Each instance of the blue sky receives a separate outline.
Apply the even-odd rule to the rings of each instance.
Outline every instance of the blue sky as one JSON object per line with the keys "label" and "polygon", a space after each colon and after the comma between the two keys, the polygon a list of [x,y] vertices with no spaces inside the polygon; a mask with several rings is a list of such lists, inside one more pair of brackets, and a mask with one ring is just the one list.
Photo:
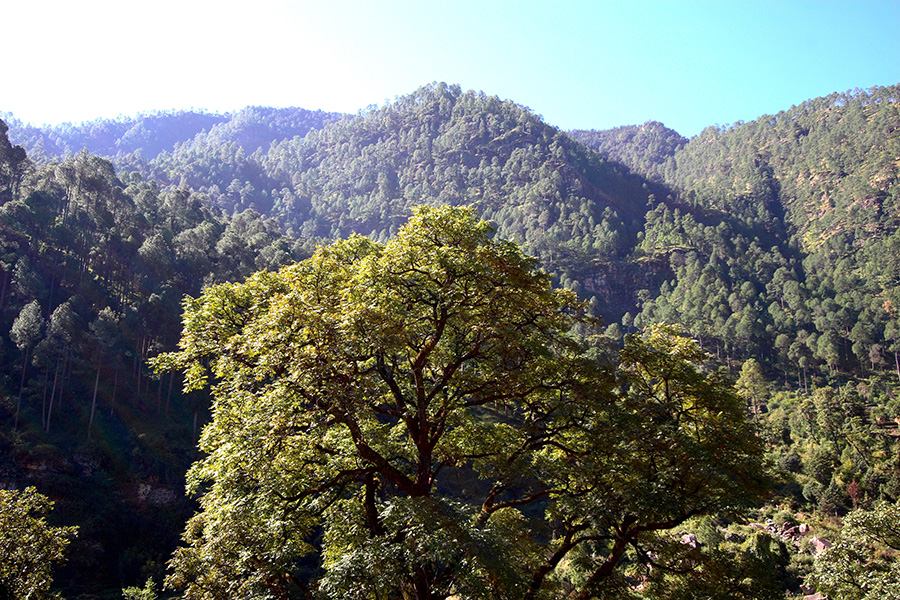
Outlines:
{"label": "blue sky", "polygon": [[348,112],[383,103],[435,80],[456,84],[524,104],[561,129],[603,129],[656,119],[690,137],[706,126],[753,119],[835,91],[900,84],[900,1],[605,1],[443,1],[255,0],[251,2],[172,0],[141,2],[114,0],[28,0],[3,8],[3,38],[7,56],[0,86],[0,109],[35,124],[130,116],[142,111],[195,108],[225,113],[249,105],[288,106]]}

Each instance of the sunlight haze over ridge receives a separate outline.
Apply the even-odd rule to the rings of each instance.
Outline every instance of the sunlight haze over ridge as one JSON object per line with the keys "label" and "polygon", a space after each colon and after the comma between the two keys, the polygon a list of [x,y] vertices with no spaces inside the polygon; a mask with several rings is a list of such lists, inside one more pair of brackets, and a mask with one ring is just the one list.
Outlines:
{"label": "sunlight haze over ridge", "polygon": [[784,110],[807,99],[855,88],[892,85],[900,82],[900,2],[659,2],[644,1],[552,2],[274,1],[239,3],[161,0],[153,3],[33,0],[4,7],[4,42],[18,57],[8,62],[0,91],[0,110],[32,124],[75,122],[153,111],[192,108],[227,113],[251,105],[306,108],[349,113],[383,103],[433,81],[445,81],[527,106],[561,129],[603,129],[655,120],[691,137],[707,126],[752,119]]}

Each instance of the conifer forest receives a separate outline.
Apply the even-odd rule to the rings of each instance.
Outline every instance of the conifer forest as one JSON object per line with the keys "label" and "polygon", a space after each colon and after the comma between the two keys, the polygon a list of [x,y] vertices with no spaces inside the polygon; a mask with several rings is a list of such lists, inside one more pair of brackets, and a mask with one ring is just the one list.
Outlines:
{"label": "conifer forest", "polygon": [[829,598],[835,600],[900,599],[900,85],[836,92],[747,122],[710,126],[690,139],[656,121],[604,130],[561,130],[519,103],[435,82],[355,115],[257,106],[229,114],[180,110],[40,128],[0,112],[0,597],[85,599],[658,600]]}

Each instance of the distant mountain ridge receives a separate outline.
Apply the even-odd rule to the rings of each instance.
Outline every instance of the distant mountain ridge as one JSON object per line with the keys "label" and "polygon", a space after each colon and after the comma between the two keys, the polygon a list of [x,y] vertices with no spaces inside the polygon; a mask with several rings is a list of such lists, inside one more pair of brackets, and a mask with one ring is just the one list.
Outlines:
{"label": "distant mountain ridge", "polygon": [[178,145],[204,142],[216,144],[236,143],[249,153],[269,145],[272,141],[307,135],[310,130],[340,118],[341,114],[295,108],[248,107],[237,112],[220,114],[203,111],[160,111],[113,119],[102,119],[78,124],[66,123],[54,126],[34,126],[23,123],[7,112],[0,115],[11,128],[10,139],[12,143],[23,146],[33,158],[67,156],[86,149],[89,153],[111,158],[124,154],[138,153],[146,159],[152,159],[165,151],[173,152]]}
{"label": "distant mountain ridge", "polygon": [[[498,226],[500,235],[517,240],[586,298],[595,298],[604,316],[617,322],[623,314],[678,321],[693,330],[695,317],[683,298],[670,303],[669,294],[684,294],[683,259],[724,265],[713,279],[722,284],[705,295],[720,298],[719,323],[704,325],[695,333],[718,338],[726,347],[772,348],[779,331],[803,326],[823,332],[798,308],[793,320],[776,325],[768,308],[774,274],[779,268],[803,285],[811,273],[817,283],[841,256],[854,258],[852,271],[858,275],[892,262],[864,258],[884,255],[899,224],[897,175],[900,147],[897,86],[832,94],[750,122],[710,127],[690,140],[656,121],[601,131],[560,131],[516,103],[436,82],[383,106],[349,116],[293,109],[248,108],[233,115],[162,114],[123,123],[102,122],[61,130],[10,131],[10,139],[38,152],[51,141],[71,150],[76,140],[91,140],[97,148],[117,149],[110,157],[122,173],[134,172],[170,191],[185,187],[207,195],[212,203],[229,214],[251,208],[274,218],[300,239],[325,239],[357,233],[385,239],[405,220],[411,206],[422,203],[473,204]],[[756,316],[750,319],[741,302],[726,299],[745,283],[767,298],[752,301]],[[749,267],[744,252],[760,247],[766,267]],[[725,332],[743,318],[742,333],[729,343]],[[862,310],[856,305],[845,310],[855,318]],[[891,275],[879,274],[874,280],[891,281]]]}
{"label": "distant mountain ridge", "polygon": [[672,167],[671,163],[677,151],[685,147],[690,141],[679,133],[656,121],[651,121],[640,125],[623,126],[604,131],[588,130],[575,130],[568,132],[571,136],[601,154],[658,183],[664,183],[666,179],[666,166]]}

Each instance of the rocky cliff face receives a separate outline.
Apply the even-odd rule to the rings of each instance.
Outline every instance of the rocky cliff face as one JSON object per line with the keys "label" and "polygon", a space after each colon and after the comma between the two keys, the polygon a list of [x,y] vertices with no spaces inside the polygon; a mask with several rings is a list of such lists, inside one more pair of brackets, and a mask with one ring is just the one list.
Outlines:
{"label": "rocky cliff face", "polygon": [[665,256],[659,256],[636,260],[606,260],[594,262],[589,270],[583,271],[581,282],[585,290],[596,296],[601,302],[600,309],[609,321],[618,320],[627,312],[634,314],[639,311],[642,301],[641,290],[657,290],[662,282],[673,275]]}

